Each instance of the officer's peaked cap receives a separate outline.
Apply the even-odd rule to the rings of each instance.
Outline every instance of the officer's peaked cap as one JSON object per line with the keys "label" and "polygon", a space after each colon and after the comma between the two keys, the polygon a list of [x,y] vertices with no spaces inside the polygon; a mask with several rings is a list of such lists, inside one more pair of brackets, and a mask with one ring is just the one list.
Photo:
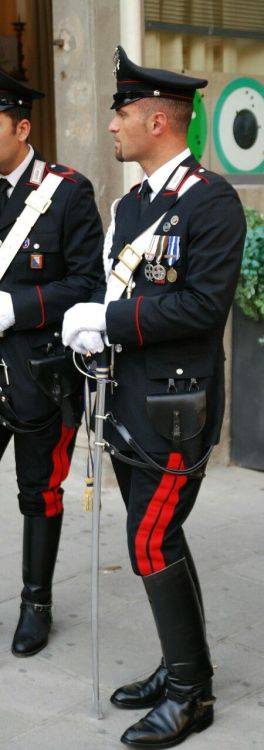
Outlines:
{"label": "officer's peaked cap", "polygon": [[16,107],[31,108],[33,100],[41,98],[46,95],[43,93],[28,87],[19,81],[5,73],[4,71],[0,70],[0,112]]}
{"label": "officer's peaked cap", "polygon": [[117,82],[117,93],[113,95],[114,101],[110,109],[118,109],[144,97],[164,97],[170,99],[180,99],[192,102],[196,89],[202,88],[206,86],[208,82],[207,80],[195,78],[165,70],[141,67],[132,62],[127,56],[126,52],[121,46],[117,46],[114,57],[114,72]]}

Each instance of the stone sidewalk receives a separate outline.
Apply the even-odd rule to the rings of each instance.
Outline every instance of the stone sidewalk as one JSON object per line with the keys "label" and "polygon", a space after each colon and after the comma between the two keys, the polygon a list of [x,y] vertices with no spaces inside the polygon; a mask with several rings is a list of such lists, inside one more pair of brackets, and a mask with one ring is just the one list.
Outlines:
{"label": "stone sidewalk", "polygon": [[[0,748],[6,750],[121,750],[120,736],[126,727],[138,719],[143,712],[119,711],[108,702],[114,688],[126,681],[145,676],[156,667],[160,657],[160,649],[142,583],[130,570],[125,540],[125,512],[106,456],[104,463],[101,522],[100,585],[100,677],[103,720],[93,717],[92,706],[91,619],[90,614],[90,561],[91,515],[82,511],[82,499],[86,466],[86,450],[81,444],[76,449],[70,476],[66,483],[64,525],[54,584],[54,624],[48,647],[34,657],[17,660],[9,650],[18,615],[21,561],[22,518],[17,510],[13,447],[9,447],[1,464],[1,499],[0,508],[1,536],[0,555],[2,572],[0,590]],[[206,731],[188,738],[183,747],[198,750],[264,750],[264,564],[263,537],[264,507],[264,474],[235,467],[224,467],[212,460],[195,507],[185,528],[201,579],[207,617],[208,638],[215,666],[214,692],[217,697],[214,725]]]}

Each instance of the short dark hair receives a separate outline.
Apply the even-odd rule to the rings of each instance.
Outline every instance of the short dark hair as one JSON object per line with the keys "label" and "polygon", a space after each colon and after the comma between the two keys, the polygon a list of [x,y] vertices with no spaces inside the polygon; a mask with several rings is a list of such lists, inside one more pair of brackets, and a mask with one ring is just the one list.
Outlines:
{"label": "short dark hair", "polygon": [[24,107],[18,106],[17,107],[13,107],[8,110],[5,110],[5,114],[9,116],[12,121],[14,130],[19,122],[24,119],[28,119],[31,123],[31,110],[32,109]]}
{"label": "short dark hair", "polygon": [[138,103],[146,114],[147,115],[159,110],[163,110],[168,115],[172,128],[181,132],[186,132],[192,118],[193,104],[192,102],[188,102],[180,99],[168,99],[162,96],[155,98],[153,97],[141,99]]}

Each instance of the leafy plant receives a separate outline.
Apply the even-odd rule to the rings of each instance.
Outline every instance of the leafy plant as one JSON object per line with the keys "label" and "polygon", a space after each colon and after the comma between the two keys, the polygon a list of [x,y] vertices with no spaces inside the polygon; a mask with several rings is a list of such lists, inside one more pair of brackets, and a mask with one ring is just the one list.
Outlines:
{"label": "leafy plant", "polygon": [[258,321],[264,320],[264,215],[254,209],[245,208],[245,213],[247,224],[247,230],[241,270],[235,296],[235,300],[244,313],[252,319]]}

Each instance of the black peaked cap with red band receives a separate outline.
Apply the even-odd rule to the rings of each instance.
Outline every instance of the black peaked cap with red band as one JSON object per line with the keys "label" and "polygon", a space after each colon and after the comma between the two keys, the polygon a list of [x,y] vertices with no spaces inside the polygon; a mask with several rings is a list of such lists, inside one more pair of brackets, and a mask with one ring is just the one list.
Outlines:
{"label": "black peaked cap with red band", "polygon": [[118,109],[142,98],[151,97],[163,97],[173,99],[179,99],[192,102],[196,89],[203,88],[207,85],[208,80],[195,78],[165,70],[146,68],[138,66],[129,59],[125,51],[121,46],[117,46],[114,57],[114,72],[117,82],[117,91],[113,96],[114,100],[111,109]]}
{"label": "black peaked cap with red band", "polygon": [[45,96],[45,94],[34,89],[30,88],[11,76],[10,76],[0,69],[0,112],[16,107],[23,107],[29,109],[32,107],[32,103],[34,99],[39,99]]}

